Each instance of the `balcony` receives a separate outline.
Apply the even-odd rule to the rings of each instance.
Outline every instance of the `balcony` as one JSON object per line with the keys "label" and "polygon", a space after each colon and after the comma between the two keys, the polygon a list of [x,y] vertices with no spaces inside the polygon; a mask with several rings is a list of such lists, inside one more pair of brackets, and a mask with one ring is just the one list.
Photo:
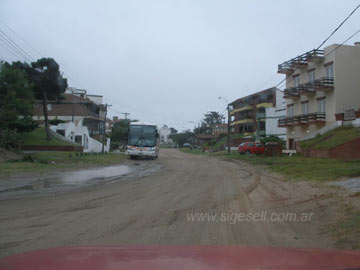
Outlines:
{"label": "balcony", "polygon": [[265,119],[266,117],[266,113],[264,112],[259,112],[257,113],[256,114],[256,118],[257,120],[261,119]]}
{"label": "balcony", "polygon": [[326,114],[324,113],[319,113],[315,112],[315,113],[304,114],[295,116],[291,116],[278,119],[278,127],[289,127],[302,125],[306,125],[318,123],[325,123],[326,119]]}
{"label": "balcony", "polygon": [[236,114],[234,113],[245,111],[252,110],[255,108],[251,105],[245,105],[247,106],[243,106],[239,108],[234,109],[229,113],[232,115]]}
{"label": "balcony", "polygon": [[322,60],[324,59],[324,50],[319,50],[313,49],[315,50],[310,51],[306,53],[305,53],[307,61],[311,61]]}
{"label": "balcony", "polygon": [[306,58],[302,56],[298,56],[290,60],[278,65],[278,73],[286,74],[290,74],[292,73],[299,67],[307,64]]}
{"label": "balcony", "polygon": [[243,119],[236,119],[236,120],[231,122],[230,124],[231,126],[238,125],[246,123],[253,123],[254,121],[254,119],[252,118],[247,118]]}
{"label": "balcony", "polygon": [[294,72],[299,67],[308,65],[308,62],[317,60],[325,58],[324,57],[324,51],[322,50],[317,50],[313,50],[305,53],[290,60],[278,65],[278,73],[286,74],[290,74]]}
{"label": "balcony", "polygon": [[299,98],[301,94],[302,95],[308,96],[313,94],[317,91],[324,91],[333,90],[334,88],[334,79],[330,77],[325,77],[306,83],[298,85],[300,86],[288,88],[284,90],[284,98]]}
{"label": "balcony", "polygon": [[312,88],[315,90],[319,91],[323,91],[332,90],[334,89],[334,79],[330,77],[324,77],[319,79],[318,79],[310,83]]}
{"label": "balcony", "polygon": [[293,87],[291,88],[285,89],[284,92],[284,98],[291,98],[291,99],[295,98],[299,98],[300,96],[300,94],[295,87]]}

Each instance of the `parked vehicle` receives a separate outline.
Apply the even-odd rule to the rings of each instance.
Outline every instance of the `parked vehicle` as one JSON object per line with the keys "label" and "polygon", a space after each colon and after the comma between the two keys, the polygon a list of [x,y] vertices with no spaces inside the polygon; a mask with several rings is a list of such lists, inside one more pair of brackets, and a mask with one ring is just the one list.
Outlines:
{"label": "parked vehicle", "polygon": [[185,148],[192,148],[192,145],[189,143],[184,143],[183,146]]}
{"label": "parked vehicle", "polygon": [[265,149],[264,145],[260,143],[250,142],[243,142],[245,143],[241,143],[238,147],[238,152],[241,154],[245,154],[249,155],[250,154],[264,154]]}

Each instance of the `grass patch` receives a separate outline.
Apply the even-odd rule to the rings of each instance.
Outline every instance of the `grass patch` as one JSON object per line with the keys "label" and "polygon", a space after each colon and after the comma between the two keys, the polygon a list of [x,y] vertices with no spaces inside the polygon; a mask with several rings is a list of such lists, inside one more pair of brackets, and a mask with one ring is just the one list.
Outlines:
{"label": "grass patch", "polygon": [[211,153],[202,153],[198,150],[182,149],[183,152],[194,154],[205,154],[215,156],[221,156],[226,158],[245,161],[253,165],[257,165],[268,166],[273,171],[283,175],[291,179],[312,180],[319,181],[334,180],[345,176],[349,177],[360,176],[360,161],[344,161],[332,159],[320,158],[314,158],[297,155],[290,157],[286,156],[276,157],[269,157],[253,155],[248,156],[246,155],[241,155],[234,151],[230,154],[228,154],[224,151]]}
{"label": "grass patch", "polygon": [[304,157],[300,155],[296,155],[291,157],[286,156],[278,157],[251,156],[237,155],[232,155],[228,157],[230,158],[243,160],[256,165],[266,165],[273,171],[284,175],[290,178],[306,180],[315,180],[319,181],[334,180],[344,176],[352,177],[360,175],[360,161],[344,161],[322,158],[316,158]]}
{"label": "grass patch", "polygon": [[56,169],[77,168],[81,168],[91,166],[103,166],[115,164],[120,163],[129,158],[123,153],[110,153],[103,155],[85,155],[85,154],[77,156],[75,152],[39,152],[30,156],[35,160],[34,162],[22,161],[10,162],[6,162],[0,163],[0,174],[10,174],[20,172],[43,172],[50,171]]}
{"label": "grass patch", "polygon": [[312,139],[300,142],[301,149],[311,149],[309,148],[318,149],[330,149],[359,137],[360,137],[360,128],[356,127],[348,126],[341,126],[334,129],[322,135],[320,135]]}
{"label": "grass patch", "polygon": [[[217,149],[224,146],[226,144],[227,140],[227,136],[224,137],[217,141],[215,140],[211,140],[211,141],[206,143],[201,146],[203,147],[208,147],[212,149]],[[231,140],[244,137],[244,135],[231,135],[230,137],[230,141]]]}
{"label": "grass patch", "polygon": [[37,128],[31,132],[27,132],[23,134],[24,145],[61,145],[59,146],[68,145],[75,145],[68,142],[59,139],[54,137],[53,136],[51,140],[46,140],[46,135],[45,128],[41,127],[43,128]]}
{"label": "grass patch", "polygon": [[331,229],[332,233],[337,239],[335,243],[336,247],[342,249],[349,249],[347,248],[356,249],[360,249],[360,212],[356,212],[350,211],[350,213],[347,213],[347,217],[343,221],[339,223]]}

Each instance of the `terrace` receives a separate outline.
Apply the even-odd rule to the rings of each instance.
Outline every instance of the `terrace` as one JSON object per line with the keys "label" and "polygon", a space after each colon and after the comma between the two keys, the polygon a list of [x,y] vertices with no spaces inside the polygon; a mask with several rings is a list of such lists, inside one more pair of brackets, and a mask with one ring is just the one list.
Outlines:
{"label": "terrace", "polygon": [[325,123],[326,119],[326,114],[324,113],[320,113],[317,112],[313,113],[299,115],[280,118],[278,121],[278,127],[288,127],[302,125],[307,125],[317,123]]}
{"label": "terrace", "polygon": [[322,50],[317,50],[315,49],[313,50],[305,53],[301,55],[284,62],[283,63],[278,65],[278,73],[286,74],[290,74],[294,72],[297,68],[308,65],[308,62],[323,59],[324,57],[324,51]]}
{"label": "terrace", "polygon": [[291,87],[284,90],[284,98],[291,98],[291,99],[300,97],[300,95],[308,95],[315,94],[316,91],[324,91],[333,90],[334,88],[334,79],[330,77],[325,77],[306,83],[300,85],[296,87]]}

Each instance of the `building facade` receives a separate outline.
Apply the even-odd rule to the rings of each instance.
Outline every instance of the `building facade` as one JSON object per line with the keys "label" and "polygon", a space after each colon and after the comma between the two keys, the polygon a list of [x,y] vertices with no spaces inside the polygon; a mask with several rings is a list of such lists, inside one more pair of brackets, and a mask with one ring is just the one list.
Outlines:
{"label": "building facade", "polygon": [[278,121],[278,127],[286,127],[287,139],[287,147],[290,149],[296,149],[296,141],[308,137],[322,129],[336,124],[336,114],[340,114],[359,107],[360,103],[360,78],[359,74],[360,66],[360,43],[355,43],[355,45],[341,45],[334,44],[327,47],[322,50],[313,50],[283,63],[278,66],[278,73],[286,74],[286,88],[284,91],[284,97],[286,101],[286,116]]}
{"label": "building facade", "polygon": [[213,134],[217,139],[220,135],[224,134],[227,134],[228,128],[228,124],[226,123],[222,123],[220,124],[216,124],[213,130]]}
{"label": "building facade", "polygon": [[[86,90],[73,88],[68,88],[64,95],[65,99],[58,102],[56,101],[48,101],[47,109],[48,109],[48,120],[59,119],[68,122],[72,122],[81,120],[84,126],[88,128],[90,135],[96,136],[104,133],[105,107],[102,103],[102,96],[94,95],[87,95]],[[34,110],[33,119],[38,121],[41,123],[44,121],[43,110],[41,101],[37,101],[34,105]]]}
{"label": "building facade", "polygon": [[116,123],[123,121],[124,121],[123,119],[119,119],[119,117],[114,115],[112,120],[108,118],[107,117],[106,126],[106,134],[110,134],[112,133],[112,129]]}
{"label": "building facade", "polygon": [[170,138],[171,130],[167,125],[165,125],[159,129],[160,143],[161,144],[166,144],[173,143],[172,139]]}
{"label": "building facade", "polygon": [[[60,101],[48,101],[47,107],[48,113],[48,119],[52,120],[56,119],[64,121],[66,123],[61,123],[55,126],[51,126],[51,129],[68,140],[70,140],[83,146],[85,151],[90,152],[98,152],[102,145],[103,137],[105,126],[105,107],[102,103],[102,96],[96,95],[88,95],[86,90],[73,88],[68,88],[64,95],[64,99]],[[42,101],[36,101],[34,104],[34,108],[33,119],[41,123],[45,122],[44,121]],[[105,151],[108,151],[108,146],[110,142],[106,139],[106,146]]]}
{"label": "building facade", "polygon": [[246,136],[255,136],[260,137],[273,136],[277,136],[280,138],[285,139],[286,133],[286,129],[277,126],[278,119],[285,116],[285,102],[283,99],[283,93],[277,88],[273,87],[236,100],[229,105],[232,107],[231,114],[231,133],[243,134]]}

